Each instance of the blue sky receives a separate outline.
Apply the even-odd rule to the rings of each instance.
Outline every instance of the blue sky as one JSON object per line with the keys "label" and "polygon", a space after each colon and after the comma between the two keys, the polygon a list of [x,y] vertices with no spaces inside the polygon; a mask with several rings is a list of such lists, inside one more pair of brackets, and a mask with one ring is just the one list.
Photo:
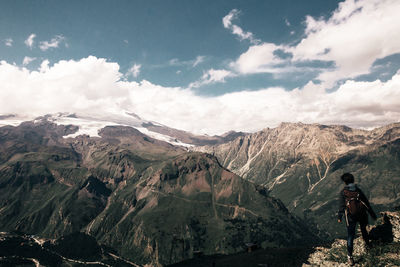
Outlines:
{"label": "blue sky", "polygon": [[[187,86],[202,75],[204,71],[213,68],[224,68],[227,62],[233,60],[248,49],[250,43],[246,40],[241,41],[222,25],[222,18],[233,9],[239,9],[240,13],[236,22],[244,29],[250,31],[259,39],[265,42],[282,43],[298,42],[304,31],[303,22],[305,15],[321,16],[328,15],[337,5],[338,1],[307,1],[306,5],[297,1],[80,1],[2,1],[0,15],[0,31],[2,40],[9,38],[13,39],[13,47],[0,46],[2,59],[20,64],[25,56],[39,58],[27,68],[37,68],[41,60],[48,59],[52,62],[64,59],[79,59],[91,55],[118,62],[125,73],[135,63],[141,65],[140,75],[129,79],[145,79],[164,86]],[[197,93],[220,94],[231,90],[252,89],[281,85],[292,88],[305,83],[306,78],[294,78],[288,77],[275,79],[269,75],[255,75],[251,77],[246,77],[199,89]],[[62,35],[65,39],[58,48],[41,51],[36,42],[51,40],[56,35]],[[31,33],[35,34],[36,45],[30,49],[23,43]],[[193,63],[200,55],[204,61],[193,67]]]}
{"label": "blue sky", "polygon": [[[400,66],[400,37],[396,25],[400,25],[395,13],[399,7],[399,1],[334,1],[330,0],[288,1],[183,1],[0,1],[0,57],[4,68],[14,66],[13,71],[18,72],[27,79],[21,87],[20,96],[31,90],[40,94],[45,92],[36,91],[29,75],[42,74],[44,84],[50,76],[51,70],[66,73],[69,64],[62,65],[67,69],[53,68],[61,61],[84,64],[89,64],[92,72],[98,71],[100,64],[114,69],[116,78],[111,81],[115,86],[150,87],[157,92],[168,92],[169,96],[151,104],[159,106],[159,113],[147,110],[139,103],[132,100],[112,98],[112,104],[169,125],[197,132],[224,132],[231,125],[236,130],[247,130],[251,131],[278,124],[277,114],[282,114],[281,105],[287,112],[280,120],[327,123],[339,123],[357,127],[370,127],[394,121],[398,118],[397,102],[385,107],[378,103],[372,103],[376,96],[363,96],[357,112],[349,117],[348,111],[353,112],[353,107],[344,108],[339,117],[333,113],[326,116],[334,107],[323,110],[326,105],[316,98],[311,101],[315,110],[310,111],[311,106],[299,112],[298,107],[310,94],[328,99],[334,97],[338,102],[345,95],[339,95],[351,82],[354,89],[343,91],[347,94],[366,91],[365,86],[380,82],[383,87],[396,76]],[[277,99],[277,104],[270,97],[256,109],[246,109],[253,102],[238,104],[240,112],[231,109],[242,99],[260,98],[264,93]],[[77,87],[65,80],[59,79],[68,90],[77,91],[77,96],[87,95],[84,82]],[[220,120],[227,121],[225,127],[214,127],[221,122],[205,119],[214,113],[232,113],[231,118],[221,116]],[[168,105],[161,109],[170,98],[176,101],[175,106],[181,105],[186,97],[193,103],[192,107],[183,106],[181,110],[174,110]],[[247,123],[237,123],[238,114],[244,114],[260,122],[251,126]],[[181,121],[189,119],[203,122],[199,127]],[[1,85],[4,93],[12,88],[3,84],[17,85],[8,80]],[[111,101],[110,92],[100,86],[98,90]],[[22,112],[18,109],[2,108],[1,113],[11,113]],[[219,109],[213,106],[232,98],[232,102]],[[133,98],[144,97],[135,91]],[[397,95],[398,91],[391,89],[390,94]],[[259,116],[264,112],[270,112],[268,116]],[[372,120],[370,114],[377,115]],[[372,109],[365,112],[365,107]],[[203,108],[208,110],[199,112]]]}

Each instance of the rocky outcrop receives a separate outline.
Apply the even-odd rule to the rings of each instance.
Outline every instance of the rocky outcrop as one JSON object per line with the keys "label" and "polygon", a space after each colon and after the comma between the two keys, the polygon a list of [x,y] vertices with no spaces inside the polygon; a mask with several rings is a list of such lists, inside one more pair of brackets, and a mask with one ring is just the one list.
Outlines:
{"label": "rocky outcrop", "polygon": [[[369,232],[371,239],[372,248],[367,250],[361,237],[354,240],[354,250],[353,255],[357,266],[400,266],[400,241],[399,237],[400,233],[400,212],[382,212],[382,217],[379,224],[370,228]],[[304,267],[313,266],[329,266],[336,267],[343,266],[348,266],[347,261],[347,240],[337,239],[330,246],[324,247],[316,247],[315,252],[310,255],[306,263],[302,265]]]}
{"label": "rocky outcrop", "polygon": [[[400,213],[398,212],[387,212],[383,215],[386,216],[388,221],[391,226],[391,229],[393,237],[393,242],[400,242]],[[386,219],[383,220],[386,221]]]}

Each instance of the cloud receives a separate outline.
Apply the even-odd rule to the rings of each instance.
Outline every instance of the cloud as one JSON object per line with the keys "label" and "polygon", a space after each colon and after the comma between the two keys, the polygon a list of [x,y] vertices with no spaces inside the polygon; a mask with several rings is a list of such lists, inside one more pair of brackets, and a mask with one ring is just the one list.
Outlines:
{"label": "cloud", "polygon": [[233,20],[237,19],[240,13],[240,11],[236,9],[232,9],[222,20],[224,28],[231,30],[232,34],[233,34],[238,36],[240,40],[249,40],[251,44],[256,44],[260,42],[260,40],[254,38],[254,37],[253,33],[243,31],[241,27],[232,23]]}
{"label": "cloud", "polygon": [[6,38],[4,42],[6,46],[12,47],[13,43],[13,39],[11,38],[7,38],[7,40]]}
{"label": "cloud", "polygon": [[[237,60],[229,64],[230,68],[238,74],[245,75],[259,73],[289,73],[302,71],[307,72],[311,71],[318,74],[315,78],[321,81],[325,88],[331,88],[339,81],[370,73],[375,61],[400,52],[400,39],[397,25],[400,25],[400,2],[391,0],[372,0],[368,1],[362,0],[347,0],[340,3],[337,9],[327,18],[314,18],[306,15],[305,22],[306,27],[304,37],[296,44],[276,44],[266,42],[262,43],[258,42],[250,46],[247,51],[240,55]],[[232,20],[238,17],[239,11],[235,9],[222,19],[225,28],[233,29]],[[305,63],[309,64],[313,62],[326,62],[326,68],[295,67]],[[240,39],[250,38],[250,33]],[[290,27],[290,23],[286,18],[285,24]],[[287,56],[283,58],[279,55],[283,53]],[[294,31],[289,34],[293,35]]]}
{"label": "cloud", "polygon": [[25,66],[29,64],[35,60],[36,60],[36,57],[31,57],[25,56],[23,60],[23,66]]}
{"label": "cloud", "polygon": [[36,34],[32,33],[32,35],[31,33],[25,41],[24,40],[25,45],[29,47],[30,48],[32,48],[34,43],[34,39],[36,36]]}
{"label": "cloud", "polygon": [[72,60],[66,61],[60,61],[51,66],[48,60],[44,60],[41,65],[39,71],[32,71],[1,61],[0,66],[0,81],[1,87],[0,98],[0,113],[8,113],[27,114],[32,116],[66,110],[84,111],[92,108],[107,109],[107,107],[101,107],[101,103],[106,104],[114,105],[121,95],[128,92],[119,88],[118,82],[122,77],[117,63],[109,63],[104,59],[98,59],[94,57],[90,57],[77,61]]}
{"label": "cloud", "polygon": [[368,74],[372,65],[376,60],[396,53],[400,53],[400,40],[398,26],[400,23],[400,2],[391,0],[375,0],[363,1],[347,0],[340,3],[338,7],[329,18],[320,18],[316,19],[308,15],[305,21],[306,25],[305,36],[297,46],[288,48],[293,55],[293,60],[298,61],[320,60],[327,61],[333,61],[336,65],[336,69],[321,73],[318,78],[325,83],[328,87],[333,85],[336,81],[347,78],[353,78],[363,74]]}
{"label": "cloud", "polygon": [[65,37],[61,35],[57,35],[54,37],[49,41],[41,41],[39,47],[42,51],[45,51],[51,48],[58,48],[61,42],[65,41]]}
{"label": "cloud", "polygon": [[[194,68],[195,67],[205,61],[206,57],[204,56],[198,55],[195,59],[183,61],[178,59],[179,58],[174,58],[170,60],[169,59],[168,66],[190,66]],[[163,64],[162,66],[164,66]]]}
{"label": "cloud", "polygon": [[234,73],[228,70],[223,69],[219,70],[211,69],[206,72],[203,75],[200,80],[197,81],[192,83],[187,87],[192,88],[197,88],[208,84],[225,82],[225,78],[230,77],[234,77],[235,75]]}
{"label": "cloud", "polygon": [[39,68],[39,72],[41,73],[45,73],[45,72],[49,71],[50,67],[49,66],[50,63],[48,59],[44,59],[46,60],[43,60]]}
{"label": "cloud", "polygon": [[185,64],[181,61],[178,60],[180,59],[174,58],[170,60],[169,61],[169,65],[172,66],[180,66]]}
{"label": "cloud", "polygon": [[132,65],[132,66],[127,72],[125,76],[127,77],[131,76],[135,78],[140,74],[141,64],[136,64],[136,63]]}
{"label": "cloud", "polygon": [[[205,97],[197,95],[191,90],[178,87],[164,87],[147,81],[133,82],[125,81],[117,63],[109,62],[104,59],[91,56],[80,60],[60,61],[52,65],[48,61],[44,61],[39,71],[31,71],[3,61],[0,62],[0,114],[26,114],[33,117],[49,113],[64,112],[73,112],[95,116],[102,114],[112,116],[119,116],[127,111],[134,112],[144,119],[151,120],[176,128],[198,133],[219,134],[230,130],[245,131],[255,131],[267,127],[277,126],[281,121],[312,123],[343,124],[355,127],[372,127],[398,121],[400,116],[400,71],[389,80],[384,82],[378,80],[370,82],[347,81],[334,92],[326,92],[323,86],[311,82],[304,87],[289,91],[279,87],[267,88],[257,91],[246,91],[230,93],[215,97]],[[217,80],[227,76],[217,70],[205,74],[207,79],[212,80],[211,75]]]}
{"label": "cloud", "polygon": [[291,25],[291,24],[287,18],[285,18],[285,22],[286,26],[290,27]]}
{"label": "cloud", "polygon": [[274,67],[275,66],[284,62],[284,60],[277,56],[275,53],[278,50],[282,48],[272,43],[263,43],[263,44],[252,46],[244,53],[240,55],[238,59],[234,62],[229,65],[240,73],[244,74],[270,72],[275,72]]}
{"label": "cloud", "polygon": [[195,60],[194,61],[192,66],[195,67],[201,63],[204,62],[205,58],[205,56],[197,56]]}

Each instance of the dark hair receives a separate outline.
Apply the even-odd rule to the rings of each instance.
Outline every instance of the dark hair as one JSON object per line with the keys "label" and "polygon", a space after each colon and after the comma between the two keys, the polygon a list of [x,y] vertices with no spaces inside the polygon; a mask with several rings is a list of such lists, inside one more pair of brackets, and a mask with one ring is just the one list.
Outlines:
{"label": "dark hair", "polygon": [[350,173],[345,173],[341,176],[341,180],[347,185],[351,183],[354,183],[354,176]]}

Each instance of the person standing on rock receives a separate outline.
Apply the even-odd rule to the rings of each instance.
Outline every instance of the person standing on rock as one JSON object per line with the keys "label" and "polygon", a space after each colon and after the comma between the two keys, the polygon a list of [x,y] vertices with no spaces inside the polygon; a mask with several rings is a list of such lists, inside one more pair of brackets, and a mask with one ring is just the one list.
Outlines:
{"label": "person standing on rock", "polygon": [[370,246],[369,237],[366,228],[368,224],[368,212],[375,221],[377,217],[364,193],[357,186],[354,182],[354,176],[350,173],[346,173],[341,176],[341,180],[345,183],[345,187],[341,190],[339,200],[338,223],[342,222],[343,214],[345,218],[347,230],[347,240],[348,262],[350,265],[354,265],[354,260],[352,255],[353,251],[353,242],[355,237],[355,233],[357,222],[359,223],[363,239],[367,248],[371,247]]}

